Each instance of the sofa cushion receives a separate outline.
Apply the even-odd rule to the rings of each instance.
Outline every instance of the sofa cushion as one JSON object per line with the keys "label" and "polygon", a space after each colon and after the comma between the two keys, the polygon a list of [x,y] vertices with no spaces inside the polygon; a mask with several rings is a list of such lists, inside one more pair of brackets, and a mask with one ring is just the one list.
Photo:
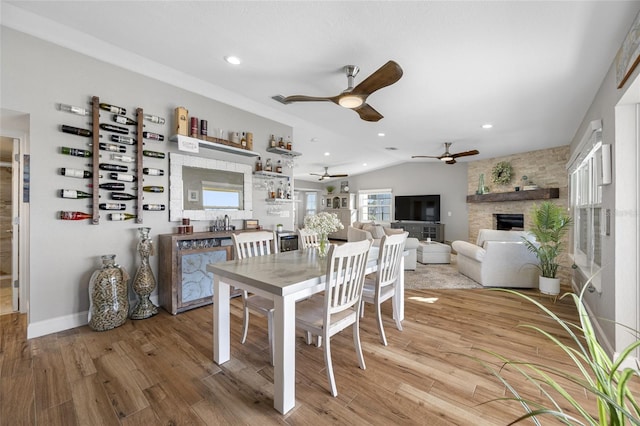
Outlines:
{"label": "sofa cushion", "polygon": [[372,237],[375,239],[380,239],[384,236],[386,235],[383,227],[380,225],[371,224],[367,223],[368,224],[363,225],[362,229],[371,233]]}

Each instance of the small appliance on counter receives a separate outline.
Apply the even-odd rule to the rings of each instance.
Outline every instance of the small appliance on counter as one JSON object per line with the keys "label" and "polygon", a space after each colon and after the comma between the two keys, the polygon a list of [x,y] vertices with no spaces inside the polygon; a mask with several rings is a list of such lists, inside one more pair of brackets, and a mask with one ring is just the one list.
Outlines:
{"label": "small appliance on counter", "polygon": [[298,234],[294,231],[288,231],[284,230],[279,232],[275,231],[279,241],[279,251],[282,252],[298,250]]}

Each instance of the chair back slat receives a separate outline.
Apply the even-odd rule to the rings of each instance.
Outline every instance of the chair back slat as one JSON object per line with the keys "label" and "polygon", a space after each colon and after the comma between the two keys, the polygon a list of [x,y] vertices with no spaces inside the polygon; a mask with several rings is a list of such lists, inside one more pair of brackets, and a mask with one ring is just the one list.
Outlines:
{"label": "chair back slat", "polygon": [[368,239],[360,242],[346,243],[340,246],[332,245],[329,250],[326,277],[325,302],[325,321],[329,321],[330,315],[352,307],[355,305],[359,305],[363,289],[365,270],[368,253],[371,243]]}
{"label": "chair back slat", "polygon": [[304,249],[307,248],[319,247],[319,242],[317,233],[304,228],[302,229],[298,229],[299,241],[300,248]]}
{"label": "chair back slat", "polygon": [[257,256],[261,256],[279,252],[278,250],[277,238],[275,232],[269,231],[259,231],[255,232],[248,232],[236,234],[232,234],[232,238],[236,254],[236,259],[242,259]]}
{"label": "chair back slat", "polygon": [[377,289],[395,283],[400,272],[400,260],[403,254],[408,232],[400,234],[385,236],[381,239],[376,278]]}

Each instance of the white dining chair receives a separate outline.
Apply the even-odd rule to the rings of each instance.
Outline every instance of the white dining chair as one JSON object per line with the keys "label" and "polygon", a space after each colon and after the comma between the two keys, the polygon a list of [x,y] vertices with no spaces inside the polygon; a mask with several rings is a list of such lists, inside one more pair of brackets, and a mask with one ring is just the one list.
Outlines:
{"label": "white dining chair", "polygon": [[367,257],[371,243],[368,239],[360,242],[346,243],[340,246],[331,245],[327,258],[326,281],[324,295],[317,295],[309,299],[299,302],[296,306],[296,326],[306,332],[307,344],[310,344],[312,336],[320,336],[324,342],[324,358],[331,394],[337,397],[337,390],[333,372],[330,348],[330,337],[353,324],[353,339],[360,368],[366,368],[362,352],[359,331],[360,308]]}
{"label": "white dining chair", "polygon": [[408,236],[408,232],[395,235],[386,235],[382,237],[379,248],[377,272],[376,270],[375,278],[366,277],[365,280],[362,299],[361,315],[364,315],[364,307],[366,302],[375,305],[379,331],[382,343],[387,347],[387,341],[382,322],[381,308],[381,304],[387,300],[392,299],[393,313],[398,330],[402,331],[402,327],[397,310],[397,306],[395,298],[396,288],[398,277],[400,273],[400,261],[402,257],[406,240]]}
{"label": "white dining chair", "polygon": [[[258,256],[266,255],[278,252],[277,236],[273,231],[257,231],[255,232],[246,232],[238,234],[232,234],[232,238],[235,250],[235,259],[241,259]],[[272,300],[264,297],[253,294],[249,294],[246,290],[242,290],[243,308],[243,331],[241,343],[244,344],[247,338],[250,312],[261,314],[267,317],[268,329],[268,337],[270,349],[270,360],[272,365],[274,357],[273,338],[273,320],[274,304]]]}
{"label": "white dining chair", "polygon": [[316,232],[305,229],[307,228],[298,229],[299,243],[299,248],[302,249],[318,247],[319,245],[318,235]]}

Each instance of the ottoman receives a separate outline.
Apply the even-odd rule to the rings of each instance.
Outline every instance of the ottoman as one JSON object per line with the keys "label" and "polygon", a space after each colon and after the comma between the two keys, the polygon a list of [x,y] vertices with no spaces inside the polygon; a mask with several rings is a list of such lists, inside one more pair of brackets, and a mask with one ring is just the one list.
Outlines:
{"label": "ottoman", "polygon": [[437,242],[420,242],[420,243],[417,249],[417,262],[424,264],[449,264],[451,261],[451,246]]}

